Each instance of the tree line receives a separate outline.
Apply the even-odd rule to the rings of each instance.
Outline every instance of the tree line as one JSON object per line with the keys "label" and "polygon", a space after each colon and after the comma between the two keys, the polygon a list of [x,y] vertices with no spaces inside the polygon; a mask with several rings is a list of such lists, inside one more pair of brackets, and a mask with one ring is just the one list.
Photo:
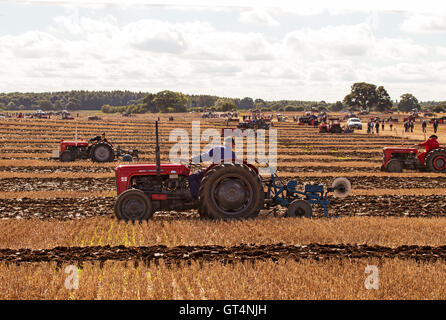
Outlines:
{"label": "tree line", "polygon": [[353,111],[368,110],[382,111],[389,110],[410,111],[415,108],[420,109],[428,109],[438,113],[446,110],[446,101],[435,102],[435,101],[420,102],[410,93],[403,94],[398,101],[393,102],[384,87],[364,82],[359,82],[352,85],[351,92],[347,94],[343,100],[330,103],[323,101],[311,101],[289,100],[268,101],[258,98],[254,99],[250,97],[238,98],[221,97],[210,95],[189,95],[178,92],[166,90],[157,93],[122,91],[118,90],[112,91],[65,91],[59,92],[25,93],[16,92],[10,93],[0,93],[0,110],[34,110],[41,109],[46,111],[66,109],[70,111],[79,110],[101,110],[105,113],[145,113],[149,112],[156,113],[170,113],[192,111],[227,111],[257,109],[264,111],[293,111],[316,110],[338,111],[345,110]]}

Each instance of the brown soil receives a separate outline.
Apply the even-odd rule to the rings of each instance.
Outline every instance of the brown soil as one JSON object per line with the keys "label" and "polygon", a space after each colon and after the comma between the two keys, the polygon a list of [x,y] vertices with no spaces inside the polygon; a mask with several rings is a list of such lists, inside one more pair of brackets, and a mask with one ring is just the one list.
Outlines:
{"label": "brown soil", "polygon": [[374,245],[330,244],[321,244],[313,243],[305,245],[285,245],[280,243],[268,245],[251,245],[245,244],[229,247],[215,245],[197,246],[186,246],[168,247],[160,245],[154,246],[128,247],[122,246],[58,247],[50,249],[33,250],[29,249],[0,249],[0,261],[11,263],[48,262],[56,262],[60,264],[70,262],[81,264],[88,261],[104,262],[109,260],[120,261],[132,261],[137,262],[141,261],[145,263],[156,262],[161,260],[165,263],[178,263],[184,261],[214,261],[229,263],[262,260],[270,260],[277,261],[281,259],[299,260],[306,259],[324,260],[332,258],[339,259],[345,258],[349,259],[376,258],[380,259],[387,258],[412,259],[416,261],[423,261],[434,262],[438,260],[446,261],[446,246],[433,247],[429,246],[405,245],[394,248]]}
{"label": "brown soil", "polygon": [[[330,197],[329,216],[398,216],[421,217],[437,217],[446,215],[446,196],[440,195],[413,196],[407,195],[382,195],[378,196],[368,195],[356,195],[342,200]],[[113,206],[116,198],[110,197],[100,197],[98,198],[74,198],[32,199],[28,198],[18,199],[0,199],[0,219],[6,219],[10,218],[17,219],[25,218],[52,219],[64,220],[77,219],[98,216],[114,215]],[[199,219],[198,215],[195,210],[180,212],[160,212],[155,214],[153,219],[175,219],[188,218]],[[278,207],[278,210],[262,210],[259,217],[273,215],[282,216],[286,209]],[[313,206],[313,216],[318,217],[323,216],[323,210],[318,206]]]}
{"label": "brown soil", "polygon": [[[94,178],[89,177],[85,178],[0,178],[0,190],[21,192],[32,191],[52,191],[61,190],[92,191],[115,190],[116,187],[115,178],[110,177],[104,178]],[[446,185],[446,176],[436,177],[392,177],[392,178],[381,176],[352,176],[347,178],[349,179],[354,189],[365,189],[369,190],[378,189],[411,189],[430,188],[435,189]],[[326,186],[330,186],[334,179],[333,177],[295,177],[301,187],[306,184],[322,184]]]}

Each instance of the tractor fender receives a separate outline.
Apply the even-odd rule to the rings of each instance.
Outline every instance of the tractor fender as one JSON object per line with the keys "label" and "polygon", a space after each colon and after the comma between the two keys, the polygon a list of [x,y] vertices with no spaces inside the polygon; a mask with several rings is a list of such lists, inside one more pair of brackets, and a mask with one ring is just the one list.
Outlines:
{"label": "tractor fender", "polygon": [[[251,164],[245,161],[243,161],[243,165],[244,165],[250,168],[258,175],[259,173],[258,168]],[[203,174],[204,177],[208,171],[217,165],[221,164],[225,162],[225,160],[221,160],[221,162],[219,163],[214,163],[210,165],[210,166],[206,168]],[[232,159],[232,163],[235,163],[235,159]]]}

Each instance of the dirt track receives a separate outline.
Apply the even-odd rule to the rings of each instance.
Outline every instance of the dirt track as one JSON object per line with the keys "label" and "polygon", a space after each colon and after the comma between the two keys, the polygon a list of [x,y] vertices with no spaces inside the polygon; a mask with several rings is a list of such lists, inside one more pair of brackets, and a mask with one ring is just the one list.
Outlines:
{"label": "dirt track", "polygon": [[[0,166],[0,171],[15,172],[40,173],[67,172],[103,173],[109,173],[114,172],[114,167],[79,166],[42,166],[41,167],[35,166]],[[380,172],[379,162],[376,162],[376,166],[372,167],[359,167],[337,166],[304,166],[300,167],[294,166],[278,166],[278,171],[284,173],[313,172]]]}
{"label": "dirt track", "polygon": [[[387,195],[377,196],[358,195],[342,200],[331,198],[329,208],[329,216],[352,216],[356,215],[373,216],[398,216],[421,217],[446,216],[446,196],[435,195],[417,196]],[[63,220],[78,219],[96,216],[114,216],[113,207],[115,199],[111,197],[103,197],[101,198],[66,198],[44,199],[0,199],[0,219],[18,219],[23,218],[54,219]],[[195,210],[180,212],[163,212],[155,213],[153,219],[169,219],[188,218],[199,219]],[[313,216],[318,217],[323,215],[322,209],[317,206],[313,206]],[[270,211],[264,210],[260,213],[260,217],[273,214],[272,208]],[[278,215],[283,215],[284,209],[278,209]]]}
{"label": "dirt track", "polygon": [[307,259],[321,260],[335,258],[359,259],[364,258],[388,258],[411,259],[418,261],[429,261],[446,260],[446,246],[433,247],[429,246],[406,245],[394,248],[379,246],[341,244],[324,244],[290,245],[279,244],[267,245],[250,245],[242,244],[237,246],[227,247],[214,245],[204,246],[188,246],[168,247],[164,246],[136,247],[115,246],[75,247],[57,247],[50,249],[35,250],[25,249],[0,249],[0,261],[11,263],[44,262],[71,263],[81,264],[88,261],[104,262],[108,260],[141,262],[147,263],[161,261],[168,263],[177,263],[183,261],[217,261],[227,263],[242,262],[258,260],[267,260],[290,259],[294,260]]}
{"label": "dirt track", "polygon": [[[28,191],[43,191],[64,190],[91,191],[116,190],[115,178],[108,178],[4,178],[0,179],[0,190],[21,192]],[[392,177],[378,176],[374,177],[370,176],[353,176],[348,178],[355,189],[367,189],[369,190],[382,188],[389,189],[403,189],[426,188],[437,188],[446,185],[446,177],[424,178],[426,177]],[[295,177],[301,187],[306,184],[322,184],[330,187],[334,179],[333,177]]]}

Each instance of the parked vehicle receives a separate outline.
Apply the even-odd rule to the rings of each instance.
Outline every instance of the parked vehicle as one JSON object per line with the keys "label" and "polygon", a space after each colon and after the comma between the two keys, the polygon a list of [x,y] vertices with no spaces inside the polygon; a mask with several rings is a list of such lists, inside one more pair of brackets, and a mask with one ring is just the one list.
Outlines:
{"label": "parked vehicle", "polygon": [[347,122],[347,127],[350,129],[357,129],[362,130],[362,124],[360,119],[358,118],[349,118]]}

